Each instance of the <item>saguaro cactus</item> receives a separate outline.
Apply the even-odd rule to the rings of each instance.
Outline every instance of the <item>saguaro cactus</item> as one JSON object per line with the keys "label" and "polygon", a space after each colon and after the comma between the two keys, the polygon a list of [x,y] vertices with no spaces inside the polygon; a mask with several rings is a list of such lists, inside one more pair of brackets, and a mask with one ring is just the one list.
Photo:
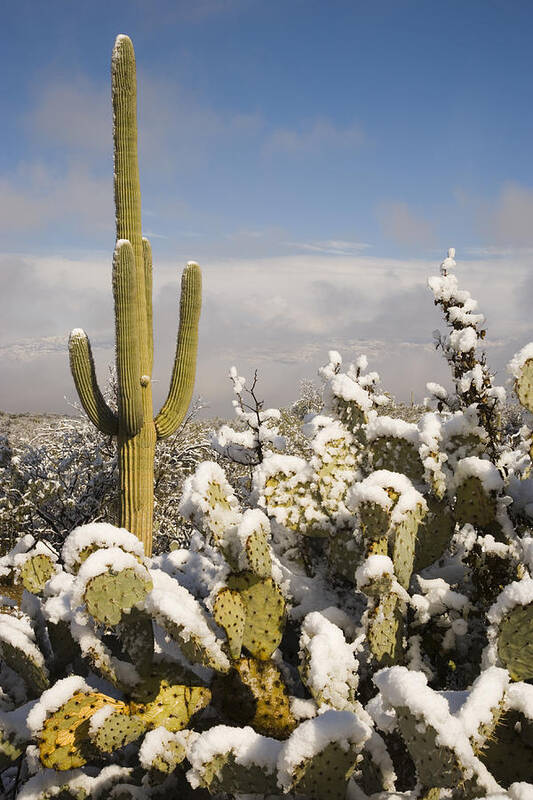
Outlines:
{"label": "saguaro cactus", "polygon": [[71,370],[82,405],[91,420],[102,432],[117,436],[119,460],[120,502],[120,524],[136,535],[143,543],[147,554],[151,554],[153,510],[153,466],[156,441],[172,434],[183,419],[191,399],[195,377],[198,323],[201,305],[201,272],[197,263],[189,262],[182,275],[179,330],[174,366],[167,399],[154,420],[151,381],[153,358],[152,293],[152,260],[150,242],[141,235],[141,206],[137,148],[136,73],[133,45],[128,36],[120,35],[116,40],[112,57],[112,86],[114,157],[114,187],[117,239],[113,261],[113,286],[116,326],[116,359],[118,382],[118,414],[109,408],[98,386],[89,340],[83,329],[72,330],[69,342]]}

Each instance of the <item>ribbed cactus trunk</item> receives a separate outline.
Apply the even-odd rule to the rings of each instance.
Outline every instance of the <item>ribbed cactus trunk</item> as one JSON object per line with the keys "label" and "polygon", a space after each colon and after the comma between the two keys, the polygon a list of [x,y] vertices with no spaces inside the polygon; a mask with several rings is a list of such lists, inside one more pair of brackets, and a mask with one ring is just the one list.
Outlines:
{"label": "ribbed cactus trunk", "polygon": [[182,421],[191,400],[195,376],[199,318],[201,305],[201,273],[197,264],[190,262],[184,270],[182,278],[179,328],[175,361],[168,396],[158,415],[154,419],[151,381],[153,361],[152,284],[152,257],[150,244],[141,234],[141,203],[137,148],[137,118],[135,57],[132,42],[127,36],[118,36],[112,56],[112,85],[114,156],[114,186],[117,238],[113,263],[113,286],[116,326],[116,358],[118,385],[118,415],[108,407],[98,387],[89,340],[80,328],[72,332],[69,344],[71,369],[81,402],[91,421],[103,432],[117,436],[119,469],[120,523],[142,541],[147,555],[151,555],[154,499],[154,461],[156,441],[172,434]]}
{"label": "ribbed cactus trunk", "polygon": [[[137,104],[135,56],[131,39],[121,35],[116,42],[112,59],[112,89],[114,144],[114,187],[117,243],[128,239],[133,251],[134,273],[128,298],[119,296],[115,287],[117,368],[120,401],[118,441],[121,524],[143,541],[146,551],[151,549],[153,518],[153,468],[155,452],[156,434],[153,412],[151,376],[153,355],[151,263],[148,247],[144,248],[149,262],[145,265],[141,227],[141,201],[137,146]],[[120,306],[124,301],[136,309],[129,324],[119,327]]]}

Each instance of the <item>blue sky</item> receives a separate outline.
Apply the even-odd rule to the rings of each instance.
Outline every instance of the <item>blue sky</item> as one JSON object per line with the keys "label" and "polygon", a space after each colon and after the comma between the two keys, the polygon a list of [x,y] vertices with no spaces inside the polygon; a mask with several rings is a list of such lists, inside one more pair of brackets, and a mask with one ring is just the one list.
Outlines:
{"label": "blue sky", "polygon": [[401,397],[423,397],[426,380],[445,380],[446,372],[432,348],[431,331],[440,323],[425,285],[450,244],[457,248],[459,280],[479,299],[489,325],[489,360],[501,374],[507,357],[533,336],[529,308],[533,293],[530,277],[533,255],[533,113],[531,101],[533,5],[528,1],[367,0],[232,0],[93,2],[18,0],[3,9],[1,63],[3,123],[0,157],[0,266],[3,291],[0,306],[0,365],[9,379],[0,389],[0,409],[65,411],[64,395],[74,398],[63,344],[70,327],[84,326],[93,339],[101,377],[113,356],[110,266],[114,240],[109,62],[115,35],[126,32],[133,39],[138,64],[140,157],[144,231],[152,238],[156,271],[154,296],[159,353],[154,376],[164,394],[175,336],[178,274],[187,259],[199,260],[204,270],[205,294],[197,388],[211,403],[212,412],[230,414],[231,391],[225,373],[234,362],[245,375],[258,366],[268,403],[285,403],[296,396],[299,378],[313,377],[332,346],[351,358],[365,350],[389,389]]}

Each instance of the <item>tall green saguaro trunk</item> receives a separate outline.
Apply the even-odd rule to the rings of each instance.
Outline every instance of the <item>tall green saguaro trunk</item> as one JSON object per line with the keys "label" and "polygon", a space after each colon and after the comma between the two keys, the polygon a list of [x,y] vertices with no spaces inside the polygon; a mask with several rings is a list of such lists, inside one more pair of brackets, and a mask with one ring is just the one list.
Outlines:
{"label": "tall green saguaro trunk", "polygon": [[114,187],[117,238],[113,261],[113,287],[116,329],[116,359],[118,386],[118,414],[110,409],[98,387],[89,340],[82,329],[72,331],[69,342],[71,369],[81,402],[90,419],[101,431],[117,436],[120,492],[120,524],[141,538],[148,555],[152,550],[154,461],[156,441],[172,434],[183,419],[191,400],[195,376],[199,318],[201,305],[201,273],[197,263],[189,262],[182,275],[179,328],[175,360],[168,397],[154,420],[152,397],[153,337],[152,304],[152,257],[150,244],[141,233],[141,203],[137,149],[137,114],[135,57],[132,42],[127,36],[118,36],[112,58],[112,89],[114,156]]}
{"label": "tall green saguaro trunk", "polygon": [[[122,331],[119,325],[121,300],[115,288],[117,367],[121,387],[120,398],[118,440],[121,524],[140,538],[146,545],[152,534],[153,516],[153,467],[155,454],[156,432],[153,416],[152,389],[153,344],[151,258],[146,245],[146,265],[141,229],[141,201],[137,146],[137,95],[135,57],[131,39],[120,36],[116,42],[112,59],[112,89],[114,148],[114,187],[117,243],[126,240],[130,242],[133,253],[133,275],[130,279],[132,297],[123,299],[134,308],[133,320]],[[134,349],[136,358],[131,358]]]}

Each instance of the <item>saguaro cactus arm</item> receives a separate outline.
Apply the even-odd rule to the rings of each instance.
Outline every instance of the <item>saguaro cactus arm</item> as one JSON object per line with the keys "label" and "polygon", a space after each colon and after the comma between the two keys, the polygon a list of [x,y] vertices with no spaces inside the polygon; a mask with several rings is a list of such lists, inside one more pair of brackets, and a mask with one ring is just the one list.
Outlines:
{"label": "saguaro cactus arm", "polygon": [[180,318],[176,352],[169,392],[166,400],[155,419],[155,425],[158,439],[166,438],[175,431],[183,419],[191,401],[195,379],[198,336],[198,325],[201,307],[201,292],[202,284],[200,267],[194,262],[189,262],[182,275],[180,307]]}
{"label": "saguaro cactus arm", "polygon": [[118,417],[108,406],[98,386],[93,358],[89,340],[85,332],[81,329],[75,329],[70,333],[69,344],[70,367],[80,400],[85,411],[92,422],[101,432],[115,436],[118,432]]}
{"label": "saguaro cactus arm", "polygon": [[134,253],[130,242],[126,240],[119,240],[115,249],[113,263],[113,290],[115,305],[116,335],[116,357],[118,380],[120,390],[118,394],[119,418],[121,431],[128,436],[134,436],[141,430],[144,419],[141,386],[139,347],[139,333],[136,310],[136,282]]}

